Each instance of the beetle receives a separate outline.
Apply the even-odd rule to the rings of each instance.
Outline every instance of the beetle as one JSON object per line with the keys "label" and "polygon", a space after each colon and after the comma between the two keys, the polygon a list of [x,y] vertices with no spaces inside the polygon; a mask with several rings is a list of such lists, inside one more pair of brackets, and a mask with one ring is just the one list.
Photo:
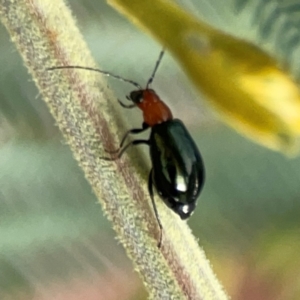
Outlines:
{"label": "beetle", "polygon": [[[120,158],[122,155],[130,146],[144,144],[148,145],[150,149],[150,156],[152,164],[148,179],[148,189],[155,215],[161,231],[159,246],[160,247],[162,235],[162,225],[155,205],[153,187],[154,186],[157,192],[166,205],[171,209],[183,220],[188,219],[193,212],[196,206],[197,199],[203,187],[205,176],[204,164],[200,153],[197,146],[182,121],[178,119],[174,119],[170,108],[164,103],[150,86],[154,78],[163,56],[165,50],[162,50],[145,88],[143,88],[136,82],[108,72],[93,68],[78,66],[63,66],[48,68],[48,70],[73,68],[74,69],[82,69],[99,72],[106,75],[134,85],[137,89],[133,90],[126,98],[132,103],[128,105],[118,100],[122,107],[127,108],[132,108],[137,107],[143,112],[143,121],[142,128],[135,128],[127,131],[123,138],[117,151],[111,151],[118,153],[117,158]],[[138,134],[151,128],[150,136],[148,140],[138,139],[130,142],[124,146],[125,141],[130,134]],[[103,158],[109,160],[113,160],[116,158]]]}

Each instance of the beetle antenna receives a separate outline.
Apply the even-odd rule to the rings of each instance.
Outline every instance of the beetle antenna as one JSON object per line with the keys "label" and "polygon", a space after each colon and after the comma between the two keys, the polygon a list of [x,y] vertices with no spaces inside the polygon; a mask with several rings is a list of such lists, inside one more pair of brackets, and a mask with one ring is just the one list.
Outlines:
{"label": "beetle antenna", "polygon": [[125,82],[129,83],[141,90],[142,89],[140,85],[136,82],[132,80],[126,79],[122,77],[109,72],[94,68],[89,67],[77,66],[56,66],[58,67],[53,67],[47,68],[47,70],[52,71],[52,70],[61,69],[80,69],[92,71],[101,73],[105,75],[119,80]]}
{"label": "beetle antenna", "polygon": [[152,83],[155,76],[157,70],[160,64],[164,54],[164,49],[162,50],[161,51],[158,58],[156,62],[156,64],[151,76],[150,77],[147,83],[146,88],[147,90],[149,86]]}

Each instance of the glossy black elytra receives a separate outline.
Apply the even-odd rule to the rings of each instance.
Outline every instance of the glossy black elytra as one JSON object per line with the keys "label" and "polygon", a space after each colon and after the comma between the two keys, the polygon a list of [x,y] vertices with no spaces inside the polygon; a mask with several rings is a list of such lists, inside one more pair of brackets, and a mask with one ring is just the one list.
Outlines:
{"label": "glossy black elytra", "polygon": [[[68,66],[52,67],[47,70],[71,68],[95,71],[129,83],[135,86],[137,90],[132,91],[126,98],[134,103],[127,105],[119,101],[122,106],[126,108],[132,108],[136,106],[142,110],[144,119],[142,128],[137,128],[129,130],[124,136],[120,144],[117,158],[120,158],[127,148],[132,145],[145,144],[150,147],[150,155],[152,163],[152,168],[149,175],[148,188],[156,218],[162,233],[162,227],[154,201],[153,190],[154,185],[163,202],[184,220],[188,218],[195,209],[197,199],[201,191],[204,181],[204,167],[202,159],[198,149],[196,145],[183,123],[178,119],[174,119],[169,108],[149,86],[153,80],[164,53],[162,50],[151,75],[144,90],[139,84],[131,80],[126,79],[108,72],[92,68],[77,66]],[[124,146],[124,143],[129,134],[138,134],[148,129],[151,128],[151,132],[149,140],[133,140]],[[159,247],[161,243],[161,238],[160,236]]]}

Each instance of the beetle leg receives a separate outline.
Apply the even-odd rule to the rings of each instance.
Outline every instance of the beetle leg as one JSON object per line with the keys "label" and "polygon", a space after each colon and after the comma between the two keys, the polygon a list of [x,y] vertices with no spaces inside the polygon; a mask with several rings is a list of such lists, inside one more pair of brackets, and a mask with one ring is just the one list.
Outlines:
{"label": "beetle leg", "polygon": [[127,149],[131,146],[142,144],[150,145],[149,140],[134,140],[130,142],[122,148],[116,157],[100,157],[101,159],[109,161],[113,161],[118,159],[121,158],[121,157]]}
{"label": "beetle leg", "polygon": [[122,101],[118,99],[119,104],[124,108],[129,109],[136,107],[136,105],[134,104],[127,105],[122,102]]}
{"label": "beetle leg", "polygon": [[148,129],[149,127],[149,125],[145,123],[143,123],[143,127],[141,128],[135,128],[130,130],[125,133],[121,141],[119,148],[115,150],[104,150],[107,152],[112,154],[117,153],[118,153],[123,146],[125,141],[130,134],[138,134]]}
{"label": "beetle leg", "polygon": [[160,231],[160,235],[157,247],[160,248],[162,243],[162,239],[163,229],[158,213],[156,205],[154,199],[153,186],[153,182],[152,177],[153,169],[151,169],[148,180],[148,189],[152,204],[155,216],[157,220],[157,222],[159,226]]}
{"label": "beetle leg", "polygon": [[122,158],[121,157],[126,150],[131,146],[143,144],[145,144],[149,146],[150,144],[149,140],[134,140],[130,142],[121,149],[118,155],[118,158]]}

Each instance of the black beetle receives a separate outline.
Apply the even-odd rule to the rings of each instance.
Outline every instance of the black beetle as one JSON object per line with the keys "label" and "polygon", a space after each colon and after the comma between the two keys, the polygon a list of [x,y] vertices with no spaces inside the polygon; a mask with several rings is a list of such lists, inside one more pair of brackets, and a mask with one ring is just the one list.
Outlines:
{"label": "black beetle", "polygon": [[[138,88],[130,93],[126,98],[134,103],[127,105],[119,101],[123,107],[128,108],[138,107],[142,110],[144,120],[142,128],[137,128],[129,130],[124,136],[117,151],[118,153],[117,158],[121,157],[128,147],[132,145],[147,144],[150,148],[150,152],[152,167],[149,175],[148,188],[155,214],[162,233],[162,227],[154,201],[153,190],[154,185],[157,192],[166,205],[170,208],[184,220],[190,217],[196,206],[196,202],[203,186],[205,176],[204,165],[199,151],[196,145],[182,121],[173,118],[171,111],[167,105],[160,99],[153,89],[149,89],[164,53],[162,50],[151,75],[144,90],[140,85],[134,81],[126,79],[108,72],[92,68],[79,66],[63,66],[48,68],[48,70],[61,69],[82,69],[96,71],[131,84]],[[151,132],[149,140],[133,140],[124,146],[124,143],[129,134],[138,134],[148,129],[151,128]],[[116,158],[104,158],[108,160],[115,160]],[[159,248],[161,244],[162,234],[159,241]]]}

